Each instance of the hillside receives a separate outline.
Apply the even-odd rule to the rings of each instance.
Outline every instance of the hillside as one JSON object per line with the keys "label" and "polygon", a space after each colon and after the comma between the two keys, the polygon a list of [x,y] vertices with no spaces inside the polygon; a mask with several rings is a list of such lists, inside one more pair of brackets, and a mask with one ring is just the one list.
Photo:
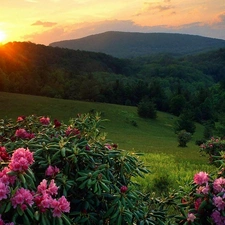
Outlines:
{"label": "hillside", "polygon": [[124,32],[109,31],[107,32],[89,36],[83,38],[71,40],[65,40],[57,42],[51,43],[50,46],[57,47],[72,49],[77,50],[82,50],[96,52],[100,52],[104,53],[120,58],[129,58],[136,57],[154,55],[152,54],[167,53],[178,55],[193,54],[223,47],[225,47],[225,40],[216,39],[199,36],[195,35],[191,35],[172,33],[146,33]]}

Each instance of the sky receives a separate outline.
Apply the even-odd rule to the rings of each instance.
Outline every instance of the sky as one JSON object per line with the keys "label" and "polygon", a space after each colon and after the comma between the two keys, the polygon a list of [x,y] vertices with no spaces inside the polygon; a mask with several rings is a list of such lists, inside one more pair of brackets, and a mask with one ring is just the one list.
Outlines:
{"label": "sky", "polygon": [[48,45],[55,41],[76,39],[95,34],[111,31],[140,32],[149,33],[155,32],[179,33],[199,35],[207,37],[217,38],[225,40],[225,0],[36,0],[35,0],[0,0],[0,42],[4,43],[12,41],[29,41],[34,43]]}

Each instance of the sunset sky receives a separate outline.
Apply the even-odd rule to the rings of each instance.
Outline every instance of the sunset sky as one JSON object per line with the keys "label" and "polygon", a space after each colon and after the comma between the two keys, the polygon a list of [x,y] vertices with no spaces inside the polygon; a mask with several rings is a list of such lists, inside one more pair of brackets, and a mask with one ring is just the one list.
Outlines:
{"label": "sunset sky", "polygon": [[128,0],[35,0],[2,0],[0,10],[0,42],[5,43],[11,41],[29,41],[47,45],[52,42],[62,40],[75,39],[90,35],[107,31],[151,32],[167,32],[193,34],[216,38],[225,39],[225,0]]}

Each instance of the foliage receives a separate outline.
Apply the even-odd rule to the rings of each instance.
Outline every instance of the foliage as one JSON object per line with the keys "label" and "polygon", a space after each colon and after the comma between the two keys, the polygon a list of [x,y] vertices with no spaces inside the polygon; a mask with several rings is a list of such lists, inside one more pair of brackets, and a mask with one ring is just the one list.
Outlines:
{"label": "foliage", "polygon": [[181,147],[187,147],[187,143],[191,140],[191,133],[188,132],[184,130],[181,130],[178,134],[177,136],[180,148]]}
{"label": "foliage", "polygon": [[192,134],[194,134],[196,127],[195,122],[194,124],[193,118],[191,114],[192,113],[185,111],[187,112],[182,113],[178,118],[175,123],[174,127],[175,133],[177,133],[182,130],[186,130],[188,132]]}
{"label": "foliage", "polygon": [[139,116],[144,118],[148,118],[155,119],[157,116],[157,112],[155,106],[155,105],[152,101],[147,99],[143,99],[138,105],[137,110]]}
{"label": "foliage", "polygon": [[[132,181],[133,177],[143,176],[149,171],[138,158],[138,154],[128,152],[118,149],[116,144],[109,144],[105,138],[105,134],[101,132],[101,119],[99,114],[81,114],[70,121],[69,125],[57,120],[51,121],[49,117],[31,116],[19,116],[16,122],[11,119],[4,119],[0,120],[1,156],[1,170],[0,185],[6,190],[5,195],[1,196],[1,220],[18,224],[63,224],[67,225],[72,224],[162,224],[166,221],[166,213],[165,208],[170,200],[153,199],[139,191],[138,185]],[[19,198],[23,193],[25,201]]]}
{"label": "foliage", "polygon": [[224,139],[212,137],[212,138],[204,143],[200,146],[200,151],[208,155],[209,159],[209,163],[213,164],[217,166],[219,166],[223,160],[225,148],[225,141]]}

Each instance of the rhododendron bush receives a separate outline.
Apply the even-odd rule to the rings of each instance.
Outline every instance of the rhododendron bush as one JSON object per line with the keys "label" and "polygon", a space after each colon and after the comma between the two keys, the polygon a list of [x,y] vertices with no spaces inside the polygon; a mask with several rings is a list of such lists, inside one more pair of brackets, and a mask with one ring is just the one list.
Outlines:
{"label": "rhododendron bush", "polygon": [[148,171],[136,154],[132,154],[118,148],[117,144],[112,144],[106,140],[106,136],[101,130],[101,120],[99,114],[84,114],[70,120],[69,125],[56,119],[52,121],[49,117],[37,116],[20,116],[15,121],[11,119],[0,119],[0,224],[6,224],[10,225],[21,224],[27,225],[34,224],[52,225],[63,224],[157,224],[164,224],[166,220],[165,205],[160,200],[152,199],[140,192],[138,186],[132,181],[132,177],[141,176]]}

